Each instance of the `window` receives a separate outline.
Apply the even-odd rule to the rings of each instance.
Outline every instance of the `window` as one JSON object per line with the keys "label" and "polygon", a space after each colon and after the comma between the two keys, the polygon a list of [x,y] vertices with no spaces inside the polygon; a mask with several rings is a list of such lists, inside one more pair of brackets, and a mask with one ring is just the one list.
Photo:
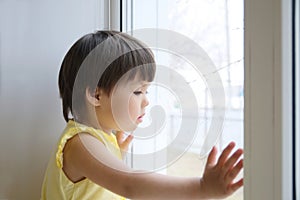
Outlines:
{"label": "window", "polygon": [[[206,156],[212,146],[216,144],[219,149],[223,149],[230,141],[235,141],[238,147],[243,148],[244,94],[244,46],[243,1],[213,1],[209,0],[203,1],[193,0],[189,1],[181,0],[152,1],[142,0],[134,0],[130,1],[122,0],[122,30],[138,37],[136,30],[158,29],[152,34],[160,34],[160,30],[167,31],[171,39],[173,34],[188,38],[203,50],[203,56],[211,60],[212,69],[208,73],[196,71],[189,60],[184,58],[191,58],[194,52],[190,43],[177,40],[172,40],[170,49],[166,51],[159,48],[153,48],[158,66],[167,66],[167,72],[162,77],[158,77],[156,81],[167,83],[163,88],[161,83],[153,87],[149,92],[149,96],[151,104],[162,106],[161,113],[157,115],[158,120],[151,114],[145,124],[156,123],[155,128],[151,130],[155,132],[162,127],[161,137],[153,137],[153,140],[149,139],[135,142],[133,148],[133,155],[141,152],[148,153],[155,151],[159,151],[161,147],[168,146],[177,137],[184,120],[191,125],[198,120],[198,126],[196,131],[186,129],[186,134],[195,134],[191,145],[180,144],[182,150],[175,161],[168,159],[169,153],[165,153],[165,159],[170,162],[168,168],[163,168],[162,173],[184,176],[188,175],[201,176]],[[193,111],[183,116],[179,93],[187,96],[184,84],[179,84],[177,74],[183,78],[196,97],[197,105],[199,112],[198,118]],[[210,86],[207,79],[213,79],[217,82],[219,76],[225,94],[224,101],[220,105],[216,105]],[[216,131],[219,135],[209,136],[214,117],[224,118],[222,129]],[[242,189],[229,199],[243,199]],[[178,55],[170,50],[174,48],[182,48],[184,56]],[[220,116],[213,115],[217,106],[220,106],[223,113],[219,111]],[[156,159],[152,158],[152,167],[157,166]],[[149,113],[158,108],[149,106]],[[160,124],[164,119],[158,117],[163,115],[166,117],[164,124]],[[133,157],[132,166],[140,164],[135,162]],[[155,47],[161,44],[154,44]],[[175,151],[173,148],[168,151]],[[156,76],[161,76],[158,72]],[[214,78],[212,75],[218,74]]]}

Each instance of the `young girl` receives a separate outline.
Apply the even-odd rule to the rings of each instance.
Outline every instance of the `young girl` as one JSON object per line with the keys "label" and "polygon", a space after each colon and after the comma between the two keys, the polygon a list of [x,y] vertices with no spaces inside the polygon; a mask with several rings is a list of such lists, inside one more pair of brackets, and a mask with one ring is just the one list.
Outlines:
{"label": "young girl", "polygon": [[203,177],[175,177],[146,172],[137,172],[125,165],[122,161],[122,153],[127,151],[128,146],[133,139],[133,135],[125,136],[123,131],[133,131],[141,121],[145,113],[145,108],[149,103],[146,96],[147,89],[155,74],[155,64],[152,52],[140,41],[126,34],[113,31],[99,31],[92,34],[88,34],[81,38],[73,45],[64,58],[59,75],[59,87],[63,108],[63,114],[67,124],[58,143],[54,153],[49,162],[42,188],[41,199],[46,200],[74,199],[79,200],[102,200],[125,199],[199,199],[224,198],[230,195],[243,185],[243,179],[233,182],[244,165],[240,159],[242,152],[241,148],[230,156],[235,144],[231,142],[224,150],[216,162],[217,149],[213,148],[209,154]]}

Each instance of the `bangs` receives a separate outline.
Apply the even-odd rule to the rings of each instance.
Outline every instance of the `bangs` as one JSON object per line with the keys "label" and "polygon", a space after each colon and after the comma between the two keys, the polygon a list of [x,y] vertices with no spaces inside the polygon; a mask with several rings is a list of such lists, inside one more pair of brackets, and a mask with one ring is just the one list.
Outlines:
{"label": "bangs", "polygon": [[[149,48],[143,48],[128,52],[122,55],[112,62],[105,71],[99,81],[98,86],[104,89],[109,94],[112,90],[112,88],[116,85],[118,81],[122,79],[126,82],[128,82],[137,78],[139,81],[143,81],[152,82],[154,79],[156,70],[156,66],[154,56]],[[110,78],[112,73],[113,75],[114,79]]]}
{"label": "bangs", "polygon": [[128,64],[134,67],[131,68],[130,66],[128,71],[126,72],[127,80],[128,81],[132,80],[136,78],[140,81],[144,81],[151,82],[154,80],[156,68],[156,65],[151,51],[147,49],[141,49],[143,50],[139,50],[135,53],[130,53],[133,58],[126,58],[130,60],[128,60]]}

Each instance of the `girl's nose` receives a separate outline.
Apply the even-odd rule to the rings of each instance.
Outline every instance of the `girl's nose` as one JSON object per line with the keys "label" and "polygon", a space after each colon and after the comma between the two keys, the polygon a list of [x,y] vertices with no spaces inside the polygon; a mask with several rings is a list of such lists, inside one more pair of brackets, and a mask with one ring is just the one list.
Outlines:
{"label": "girl's nose", "polygon": [[147,97],[145,95],[144,98],[142,102],[142,106],[143,108],[149,105],[149,102]]}

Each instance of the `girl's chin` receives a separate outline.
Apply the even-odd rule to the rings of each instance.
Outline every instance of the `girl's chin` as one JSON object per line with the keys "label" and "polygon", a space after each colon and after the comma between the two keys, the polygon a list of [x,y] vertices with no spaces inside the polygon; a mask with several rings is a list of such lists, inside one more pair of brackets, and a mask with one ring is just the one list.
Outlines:
{"label": "girl's chin", "polygon": [[119,121],[119,124],[118,122],[116,123],[120,130],[122,130],[126,132],[131,132],[137,129],[139,125],[143,122],[143,118],[141,117],[139,117],[134,120],[132,119],[128,120],[128,119],[123,121]]}
{"label": "girl's chin", "polygon": [[128,125],[128,123],[126,126],[119,128],[120,131],[129,132],[131,132],[137,129],[139,124],[137,122],[136,124],[132,124]]}

